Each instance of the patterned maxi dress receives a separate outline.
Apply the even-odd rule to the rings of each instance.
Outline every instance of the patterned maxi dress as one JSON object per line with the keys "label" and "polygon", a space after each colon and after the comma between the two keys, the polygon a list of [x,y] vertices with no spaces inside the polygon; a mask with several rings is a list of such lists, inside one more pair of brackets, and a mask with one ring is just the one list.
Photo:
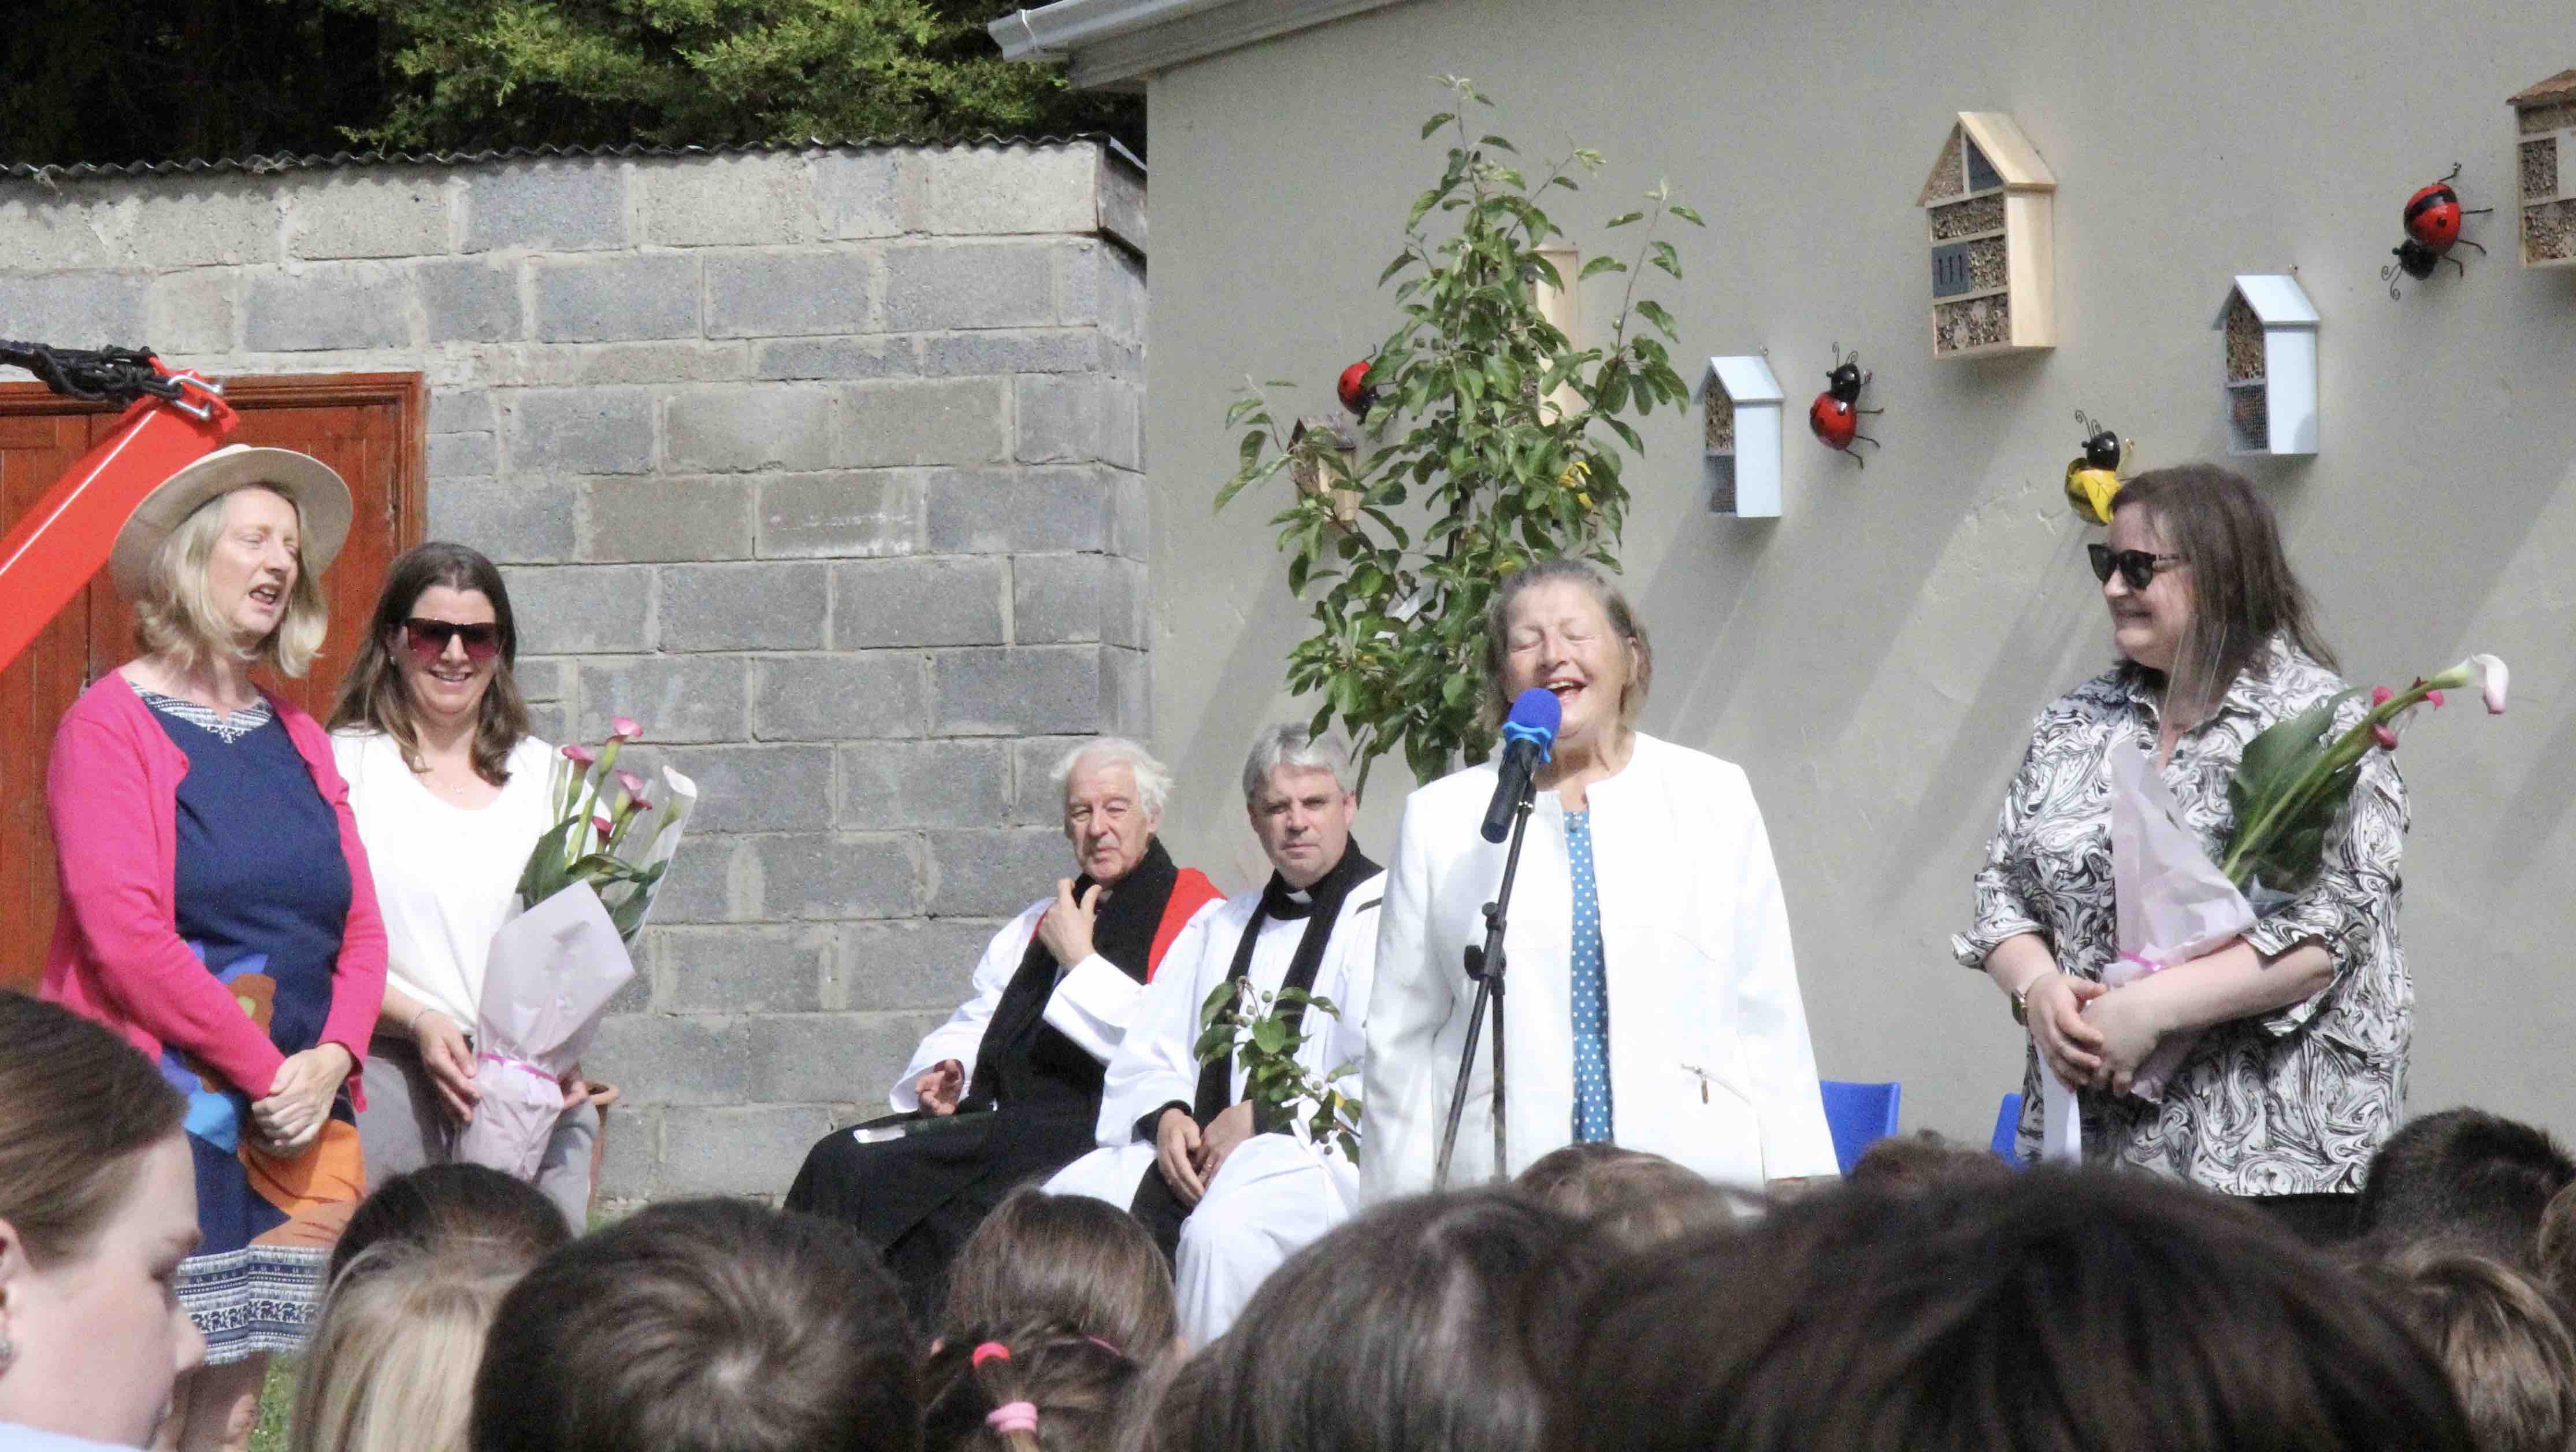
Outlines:
{"label": "patterned maxi dress", "polygon": [[[353,887],[334,815],[286,730],[264,701],[222,719],[199,705],[137,689],[190,766],[177,792],[175,893],[177,934],[285,1055],[315,1047],[323,1030]],[[202,1244],[180,1269],[179,1296],[208,1342],[207,1360],[218,1365],[299,1347],[313,1315],[329,1250],[364,1188],[364,1171],[345,1087],[317,1141],[296,1160],[282,1160],[258,1148],[250,1131],[250,1099],[175,1046],[162,1052],[162,1074],[188,1097],[186,1128],[194,1162]]]}
{"label": "patterned maxi dress", "polygon": [[[2086,1091],[2079,1098],[2086,1157],[2151,1170],[2236,1196],[2347,1194],[2358,1190],[2372,1153],[2393,1129],[2401,1104],[2414,994],[2396,930],[2407,797],[2391,756],[2368,753],[2348,811],[2328,837],[2318,877],[2289,899],[2255,902],[2261,919],[2246,941],[2268,958],[2310,942],[2332,957],[2333,981],[2310,998],[2266,1014],[2214,1026],[2202,1033],[2159,1103]],[[2156,695],[2138,668],[2125,664],[2082,685],[2042,710],[1975,883],[1975,923],[1952,941],[1958,962],[1979,969],[1999,942],[2025,932],[2040,935],[2065,973],[2098,982],[2117,953],[2106,754],[2113,742],[2131,741],[2153,762],[2160,727]],[[2161,777],[2214,861],[2234,828],[2227,792],[2246,744],[2265,729],[2344,690],[2341,679],[2279,637],[2228,690],[2214,716],[2181,737]],[[2026,1053],[2019,1153],[2035,1156],[2040,1132],[2040,1070],[2035,1047]],[[2366,708],[2355,699],[2337,715],[2345,728]]]}

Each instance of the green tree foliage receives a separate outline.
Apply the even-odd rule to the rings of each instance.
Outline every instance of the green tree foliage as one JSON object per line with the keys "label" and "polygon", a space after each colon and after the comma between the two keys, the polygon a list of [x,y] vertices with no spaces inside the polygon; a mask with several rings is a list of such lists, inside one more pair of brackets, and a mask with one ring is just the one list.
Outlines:
{"label": "green tree foliage", "polygon": [[[1482,618],[1496,585],[1513,570],[1543,557],[1580,556],[1613,568],[1627,498],[1620,451],[1643,452],[1639,434],[1619,415],[1685,405],[1690,394],[1662,342],[1634,322],[1679,341],[1669,312],[1635,293],[1644,266],[1681,278],[1678,251],[1654,232],[1667,217],[1702,225],[1659,184],[1645,208],[1609,219],[1612,230],[1644,223],[1633,263],[1602,255],[1564,279],[1540,250],[1564,235],[1539,204],[1554,189],[1579,190],[1572,170],[1598,171],[1600,155],[1578,148],[1531,185],[1506,138],[1470,129],[1464,111],[1493,104],[1464,79],[1451,78],[1459,110],[1431,117],[1421,134],[1453,133],[1441,178],[1412,204],[1401,253],[1384,270],[1402,319],[1375,354],[1367,377],[1377,399],[1360,426],[1385,444],[1358,462],[1345,459],[1327,432],[1286,432],[1265,391],[1250,388],[1228,411],[1227,425],[1242,427],[1238,471],[1220,490],[1216,506],[1284,471],[1315,482],[1274,517],[1291,593],[1310,599],[1315,631],[1289,654],[1289,688],[1321,697],[1314,730],[1341,722],[1366,773],[1378,756],[1400,748],[1416,777],[1427,780],[1491,752],[1494,728],[1482,718]],[[1580,350],[1541,311],[1538,293],[1620,273],[1628,277],[1604,345]],[[1418,545],[1398,512],[1422,529]]]}
{"label": "green tree foliage", "polygon": [[1000,11],[994,4],[901,0],[327,0],[333,7],[369,16],[384,29],[393,72],[391,105],[381,120],[352,130],[364,140],[404,148],[622,141],[714,144],[1091,129],[1118,123],[1123,108],[1109,99],[1070,93],[1054,68],[1004,62],[982,24]]}
{"label": "green tree foliage", "polygon": [[341,126],[377,117],[384,105],[377,25],[365,16],[332,11],[316,0],[192,0],[181,6],[24,2],[7,5],[0,26],[0,161],[64,164],[338,151],[353,146]]}
{"label": "green tree foliage", "polygon": [[0,160],[63,164],[387,148],[461,150],[527,145],[723,144],[1108,131],[1142,149],[1140,99],[1070,92],[1056,67],[1003,63],[983,24],[1013,8],[1006,0],[214,0],[178,6],[21,4],[0,35]]}

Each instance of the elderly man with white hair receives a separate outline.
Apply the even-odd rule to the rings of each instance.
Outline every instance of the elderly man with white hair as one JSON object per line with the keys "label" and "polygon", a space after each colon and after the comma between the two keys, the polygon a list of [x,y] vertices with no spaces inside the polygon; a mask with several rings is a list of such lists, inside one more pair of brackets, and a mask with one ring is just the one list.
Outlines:
{"label": "elderly man with white hair", "polygon": [[905,1283],[917,1318],[933,1310],[951,1260],[984,1217],[1015,1186],[1050,1175],[1092,1146],[1106,1065],[1135,1021],[1158,963],[1188,926],[1217,912],[1220,894],[1202,873],[1174,865],[1155,835],[1171,779],[1159,762],[1133,741],[1103,737],[1069,751],[1052,773],[1062,789],[1064,828],[1079,870],[995,933],[972,978],[972,997],[923,1040],[887,1098],[896,1114],[827,1135],[813,1147],[787,1196],[787,1208],[845,1220],[880,1248]]}
{"label": "elderly man with white hair", "polygon": [[1047,1187],[1051,1192],[1087,1194],[1132,1209],[1174,1256],[1180,1328],[1186,1342],[1201,1347],[1226,1332],[1271,1270],[1349,1217],[1357,1197],[1357,1168],[1336,1144],[1313,1141],[1272,1108],[1250,1102],[1239,1055],[1197,1058],[1204,1006],[1220,985],[1242,980],[1258,994],[1297,989],[1330,1001],[1338,1016],[1308,1008],[1293,1017],[1306,1036],[1297,1059],[1317,1081],[1345,1067],[1357,1072],[1365,1051],[1364,1013],[1371,996],[1383,873],[1350,839],[1357,803],[1347,754],[1331,739],[1314,739],[1303,724],[1285,723],[1263,730],[1241,774],[1249,823],[1274,871],[1263,890],[1234,897],[1193,925],[1174,948],[1108,1069],[1098,1128],[1100,1148],[1065,1169]]}

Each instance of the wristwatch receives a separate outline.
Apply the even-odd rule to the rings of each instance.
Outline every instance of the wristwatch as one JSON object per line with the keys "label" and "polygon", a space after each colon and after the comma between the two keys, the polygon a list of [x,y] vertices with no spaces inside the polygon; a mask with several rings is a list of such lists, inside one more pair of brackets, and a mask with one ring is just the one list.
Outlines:
{"label": "wristwatch", "polygon": [[2035,975],[2031,981],[2010,992],[2011,1011],[2014,1022],[2018,1025],[2027,1027],[2029,1022],[2027,1014],[2027,992],[2041,979],[2049,975]]}

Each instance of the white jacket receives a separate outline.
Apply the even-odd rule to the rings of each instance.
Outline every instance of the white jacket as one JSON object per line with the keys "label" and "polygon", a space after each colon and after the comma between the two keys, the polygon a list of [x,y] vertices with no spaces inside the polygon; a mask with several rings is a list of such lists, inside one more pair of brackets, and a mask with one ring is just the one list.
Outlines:
{"label": "white jacket", "polygon": [[[1619,1145],[1663,1154],[1721,1183],[1758,1189],[1766,1180],[1835,1174],[1782,896],[1763,824],[1743,771],[1729,762],[1639,734],[1627,767],[1587,789],[1606,972],[1614,1136]],[[1484,939],[1482,908],[1497,891],[1507,848],[1482,841],[1478,828],[1497,781],[1491,762],[1444,777],[1408,797],[1389,872],[1366,1035],[1362,1193],[1369,1202],[1429,1188],[1474,994],[1461,950]],[[1569,980],[1573,903],[1562,806],[1553,791],[1538,793],[1508,913],[1506,996],[1508,1174],[1570,1141],[1573,1077]],[[1490,1043],[1480,1041],[1454,1158],[1452,1185],[1472,1185],[1494,1177]]]}

